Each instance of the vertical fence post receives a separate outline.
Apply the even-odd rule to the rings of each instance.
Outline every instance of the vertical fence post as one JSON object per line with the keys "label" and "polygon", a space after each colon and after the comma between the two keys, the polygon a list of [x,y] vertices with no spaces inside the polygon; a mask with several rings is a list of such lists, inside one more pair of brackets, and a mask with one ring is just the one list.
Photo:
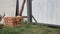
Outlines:
{"label": "vertical fence post", "polygon": [[16,0],[16,16],[19,15],[19,0]]}
{"label": "vertical fence post", "polygon": [[32,23],[32,0],[27,0],[27,17],[28,23]]}

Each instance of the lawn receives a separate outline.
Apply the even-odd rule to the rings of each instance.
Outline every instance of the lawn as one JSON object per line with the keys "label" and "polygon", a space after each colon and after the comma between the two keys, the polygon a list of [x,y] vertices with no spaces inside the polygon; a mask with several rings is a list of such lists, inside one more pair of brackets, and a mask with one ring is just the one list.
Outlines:
{"label": "lawn", "polygon": [[60,28],[52,28],[47,26],[41,25],[35,25],[24,23],[23,27],[17,26],[19,27],[13,28],[5,27],[2,29],[0,29],[0,34],[60,34]]}

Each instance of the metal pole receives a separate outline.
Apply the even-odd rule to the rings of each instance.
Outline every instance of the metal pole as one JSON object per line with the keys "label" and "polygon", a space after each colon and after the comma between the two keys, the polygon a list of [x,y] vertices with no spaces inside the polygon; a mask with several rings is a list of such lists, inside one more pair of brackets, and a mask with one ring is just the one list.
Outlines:
{"label": "metal pole", "polygon": [[16,16],[19,15],[19,0],[15,0],[17,1],[16,4]]}
{"label": "metal pole", "polygon": [[32,23],[32,0],[27,0],[27,17],[28,23]]}
{"label": "metal pole", "polygon": [[22,5],[20,11],[20,15],[21,17],[24,9],[24,7],[26,0],[23,0]]}

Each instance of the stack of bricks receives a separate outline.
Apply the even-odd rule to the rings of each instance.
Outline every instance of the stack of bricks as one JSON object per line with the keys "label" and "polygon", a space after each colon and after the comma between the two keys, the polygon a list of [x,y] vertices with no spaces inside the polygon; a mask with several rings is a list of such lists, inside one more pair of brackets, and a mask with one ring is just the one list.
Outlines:
{"label": "stack of bricks", "polygon": [[18,16],[14,17],[4,17],[4,25],[10,27],[22,26],[23,24],[23,17],[21,16]]}

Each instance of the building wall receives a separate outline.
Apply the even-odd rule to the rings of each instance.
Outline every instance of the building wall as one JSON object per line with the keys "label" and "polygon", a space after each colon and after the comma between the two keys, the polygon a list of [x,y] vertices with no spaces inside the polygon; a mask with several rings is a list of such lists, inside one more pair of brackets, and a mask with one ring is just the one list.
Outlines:
{"label": "building wall", "polygon": [[3,15],[5,11],[6,16],[15,16],[16,6],[16,0],[0,0],[0,14]]}
{"label": "building wall", "polygon": [[[39,23],[52,24],[60,25],[60,14],[59,16],[60,12],[60,0],[33,0],[32,3],[32,11],[33,15]],[[5,11],[6,16],[15,16],[16,4],[16,0],[0,0],[0,14],[2,14],[3,16],[4,12]],[[25,15],[26,17],[27,13],[27,5],[25,4],[23,15]],[[19,10],[21,8],[22,0],[19,0]]]}
{"label": "building wall", "polygon": [[[35,18],[36,18],[39,23],[51,24],[60,25],[60,14],[59,16],[60,12],[60,0],[33,0],[32,3],[32,12]],[[26,10],[27,7],[25,3],[25,8],[23,14],[24,15],[28,15],[26,14],[27,12],[26,13],[27,9]],[[20,0],[20,2],[21,2],[21,1]],[[21,4],[20,3],[20,5],[21,5]]]}

